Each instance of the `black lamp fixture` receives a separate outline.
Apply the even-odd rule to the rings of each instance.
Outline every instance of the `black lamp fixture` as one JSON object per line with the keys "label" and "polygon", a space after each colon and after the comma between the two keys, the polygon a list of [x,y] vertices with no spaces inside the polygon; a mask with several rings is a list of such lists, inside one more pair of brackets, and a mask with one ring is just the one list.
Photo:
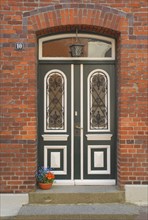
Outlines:
{"label": "black lamp fixture", "polygon": [[82,53],[83,55],[83,50],[84,44],[81,44],[78,38],[78,30],[76,27],[76,38],[75,43],[70,45],[70,52],[72,57],[81,57]]}

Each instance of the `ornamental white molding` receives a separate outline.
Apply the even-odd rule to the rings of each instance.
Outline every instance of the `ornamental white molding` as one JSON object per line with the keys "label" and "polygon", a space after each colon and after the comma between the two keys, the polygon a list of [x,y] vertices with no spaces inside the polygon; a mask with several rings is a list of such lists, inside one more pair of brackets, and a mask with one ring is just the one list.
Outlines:
{"label": "ornamental white molding", "polygon": [[42,136],[44,141],[67,141],[69,136],[70,135],[56,135],[58,134],[54,135],[45,134],[43,135]]}
{"label": "ornamental white molding", "polygon": [[111,139],[113,135],[111,134],[86,134],[87,140],[105,140],[103,141],[107,140],[111,140]]}

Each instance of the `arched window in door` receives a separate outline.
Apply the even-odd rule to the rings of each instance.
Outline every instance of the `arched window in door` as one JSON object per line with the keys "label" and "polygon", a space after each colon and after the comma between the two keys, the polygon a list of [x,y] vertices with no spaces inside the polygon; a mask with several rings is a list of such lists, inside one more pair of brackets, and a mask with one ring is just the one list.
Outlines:
{"label": "arched window in door", "polygon": [[47,131],[53,132],[56,130],[62,131],[66,131],[66,111],[67,113],[66,106],[66,92],[67,82],[64,73],[58,70],[52,70],[46,74],[44,81],[44,97],[45,111],[44,130]]}
{"label": "arched window in door", "polygon": [[109,130],[110,124],[110,106],[109,95],[110,85],[109,78],[108,74],[104,71],[99,69],[97,69],[95,70],[89,74],[88,81],[88,101],[89,105],[88,110],[88,130],[91,131],[96,131],[101,130],[99,131],[105,130]]}

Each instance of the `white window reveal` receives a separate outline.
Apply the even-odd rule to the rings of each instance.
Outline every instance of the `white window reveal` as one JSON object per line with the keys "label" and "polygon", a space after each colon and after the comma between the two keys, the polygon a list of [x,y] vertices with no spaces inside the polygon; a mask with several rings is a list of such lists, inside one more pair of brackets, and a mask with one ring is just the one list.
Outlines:
{"label": "white window reveal", "polygon": [[44,109],[45,113],[44,124],[44,128],[45,132],[50,131],[48,132],[61,131],[66,131],[66,116],[67,112],[66,107],[66,99],[67,93],[66,95],[67,85],[66,78],[63,72],[62,72],[58,70],[52,70],[46,74],[44,81],[44,103],[45,107]]}
{"label": "white window reveal", "polygon": [[108,74],[105,71],[97,69],[95,70],[89,74],[88,81],[88,104],[89,102],[88,111],[88,131],[109,131],[110,123],[110,110],[109,91],[110,91],[109,86],[110,85],[109,80]]}

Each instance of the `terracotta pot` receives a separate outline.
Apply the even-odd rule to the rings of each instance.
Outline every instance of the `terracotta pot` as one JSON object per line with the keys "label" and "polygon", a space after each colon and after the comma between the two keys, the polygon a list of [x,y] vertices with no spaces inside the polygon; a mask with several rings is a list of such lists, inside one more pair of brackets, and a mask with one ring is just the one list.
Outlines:
{"label": "terracotta pot", "polygon": [[40,189],[47,190],[51,188],[52,187],[52,183],[38,183]]}

